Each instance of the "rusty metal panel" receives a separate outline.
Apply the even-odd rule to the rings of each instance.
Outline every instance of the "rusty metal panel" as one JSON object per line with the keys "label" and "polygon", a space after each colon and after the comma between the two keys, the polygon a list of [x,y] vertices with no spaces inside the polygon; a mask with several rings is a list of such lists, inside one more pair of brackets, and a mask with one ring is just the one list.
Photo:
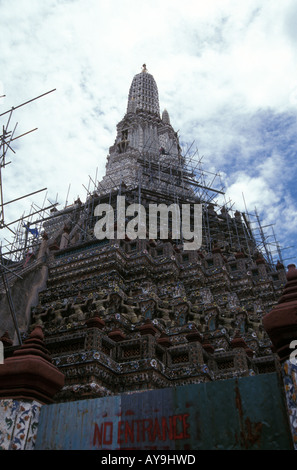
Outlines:
{"label": "rusty metal panel", "polygon": [[255,376],[158,390],[130,393],[117,396],[42,406],[35,449],[87,450],[92,449],[112,450],[119,449],[166,450],[259,449],[293,449],[292,440],[282,386],[276,373]]}

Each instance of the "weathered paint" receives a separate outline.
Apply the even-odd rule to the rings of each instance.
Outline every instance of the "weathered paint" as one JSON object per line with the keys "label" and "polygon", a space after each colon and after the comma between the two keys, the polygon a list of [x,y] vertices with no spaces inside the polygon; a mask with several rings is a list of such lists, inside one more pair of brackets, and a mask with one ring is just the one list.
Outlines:
{"label": "weathered paint", "polygon": [[75,450],[100,449],[104,450],[127,449],[159,450],[246,449],[293,449],[292,440],[282,387],[277,374],[271,373],[256,376],[142,392],[138,392],[116,396],[51,405],[42,406],[35,449],[54,449]]}

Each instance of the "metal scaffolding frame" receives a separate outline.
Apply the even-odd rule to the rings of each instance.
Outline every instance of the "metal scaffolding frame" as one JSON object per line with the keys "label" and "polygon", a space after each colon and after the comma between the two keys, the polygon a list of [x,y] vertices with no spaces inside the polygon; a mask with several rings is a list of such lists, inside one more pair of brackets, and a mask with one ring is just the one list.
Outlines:
{"label": "metal scaffolding frame", "polygon": [[[14,239],[12,243],[5,246],[5,254],[9,259],[13,255],[15,261],[20,261],[24,256],[26,250],[37,250],[41,240],[40,235],[46,221],[54,221],[58,216],[62,222],[68,214],[75,213],[76,229],[80,232],[79,243],[83,240],[92,239],[92,228],[94,224],[94,207],[101,201],[111,201],[114,196],[129,192],[132,197],[131,202],[141,203],[143,197],[156,198],[156,188],[160,198],[169,203],[203,203],[203,235],[206,252],[211,252],[214,243],[224,236],[228,240],[232,250],[243,251],[251,258],[252,251],[257,250],[262,253],[271,269],[276,263],[270,248],[271,244],[268,240],[269,236],[265,234],[258,213],[250,214],[246,210],[240,213],[240,221],[234,216],[240,212],[233,208],[233,201],[226,201],[225,190],[220,173],[211,172],[204,169],[202,160],[197,149],[191,152],[195,141],[190,144],[184,154],[170,155],[170,148],[164,155],[160,155],[160,149],[153,149],[153,142],[147,141],[144,146],[144,152],[137,154],[138,177],[134,184],[123,186],[124,180],[121,169],[120,183],[114,181],[110,175],[105,176],[104,184],[98,180],[98,167],[94,179],[89,174],[89,182],[88,187],[82,185],[86,192],[86,201],[80,205],[72,204],[68,205],[68,191],[64,208],[56,211],[57,202],[47,207],[37,207],[32,204],[30,213],[11,223],[19,222],[14,231]],[[28,227],[37,227],[38,237],[28,236],[28,230],[25,238],[22,232],[24,220],[28,221]],[[216,218],[219,222],[217,232],[211,227],[211,214],[209,207],[216,208]],[[281,249],[274,235],[273,245],[277,247],[278,258],[282,261]],[[253,227],[250,217],[254,217],[258,227]]]}
{"label": "metal scaffolding frame", "polygon": [[[10,257],[14,257],[14,253],[25,252],[28,239],[28,235],[30,228],[30,223],[27,219],[27,229],[25,235],[21,229],[24,220],[32,216],[34,212],[27,216],[24,215],[11,222],[7,222],[4,209],[9,204],[14,204],[18,201],[46,190],[48,188],[43,188],[33,192],[20,196],[9,201],[5,201],[3,187],[3,169],[12,162],[7,160],[8,152],[16,153],[12,146],[14,141],[31,133],[37,129],[37,127],[15,137],[15,133],[18,123],[14,125],[13,130],[9,130],[13,113],[18,109],[56,90],[51,90],[9,109],[0,114],[0,119],[4,116],[8,115],[6,123],[1,125],[2,131],[0,138],[0,230],[7,230],[13,234],[14,238],[12,242],[5,240],[8,244],[4,246],[8,251],[5,253],[2,252],[2,242],[0,248],[0,258],[1,286],[5,293],[17,336],[19,344],[22,344],[22,339],[19,330],[17,322],[16,314],[11,294],[9,278],[13,277],[22,278],[13,268],[17,258],[13,260]],[[36,213],[42,211],[42,209],[35,212]]]}

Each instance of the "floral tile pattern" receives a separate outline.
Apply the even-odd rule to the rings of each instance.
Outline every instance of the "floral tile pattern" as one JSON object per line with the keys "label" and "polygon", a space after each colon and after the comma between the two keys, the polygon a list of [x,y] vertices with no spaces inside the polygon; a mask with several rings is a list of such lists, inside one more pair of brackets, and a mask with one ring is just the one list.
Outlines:
{"label": "floral tile pattern", "polygon": [[286,397],[290,425],[294,444],[294,447],[297,451],[297,365],[293,363],[289,360],[284,362],[282,369],[282,373],[284,384],[284,389]]}
{"label": "floral tile pattern", "polygon": [[20,401],[12,399],[4,399],[0,401],[0,450],[30,450],[34,449],[40,411],[42,405],[35,401]]}

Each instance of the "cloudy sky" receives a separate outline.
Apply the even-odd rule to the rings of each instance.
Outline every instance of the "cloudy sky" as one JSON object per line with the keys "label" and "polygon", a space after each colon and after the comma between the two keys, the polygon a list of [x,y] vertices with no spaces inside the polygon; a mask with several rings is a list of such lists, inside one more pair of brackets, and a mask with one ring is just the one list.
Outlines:
{"label": "cloudy sky", "polygon": [[[247,208],[251,214],[257,209],[269,241],[273,242],[272,227],[282,248],[286,265],[297,260],[297,169],[296,152],[297,130],[296,124],[297,110],[297,0],[207,0],[42,0],[0,0],[0,72],[0,110],[0,114],[50,90],[55,91],[13,111],[9,125],[11,132],[16,124],[15,137],[37,127],[36,131],[14,141],[12,146],[15,152],[7,151],[7,160],[12,162],[2,170],[4,201],[10,200],[45,187],[47,191],[6,206],[4,215],[6,224],[36,208],[58,201],[61,208],[79,196],[85,201],[86,189],[94,190],[89,177],[100,179],[104,174],[108,149],[114,143],[117,124],[126,112],[128,91],[133,77],[145,63],[157,82],[161,110],[167,108],[173,126],[179,133],[184,152],[193,144],[191,151],[202,157],[205,169],[220,173],[226,189],[226,198],[240,210]],[[3,229],[0,234],[4,245],[10,234]],[[6,125],[9,113],[1,117],[1,126]]]}

